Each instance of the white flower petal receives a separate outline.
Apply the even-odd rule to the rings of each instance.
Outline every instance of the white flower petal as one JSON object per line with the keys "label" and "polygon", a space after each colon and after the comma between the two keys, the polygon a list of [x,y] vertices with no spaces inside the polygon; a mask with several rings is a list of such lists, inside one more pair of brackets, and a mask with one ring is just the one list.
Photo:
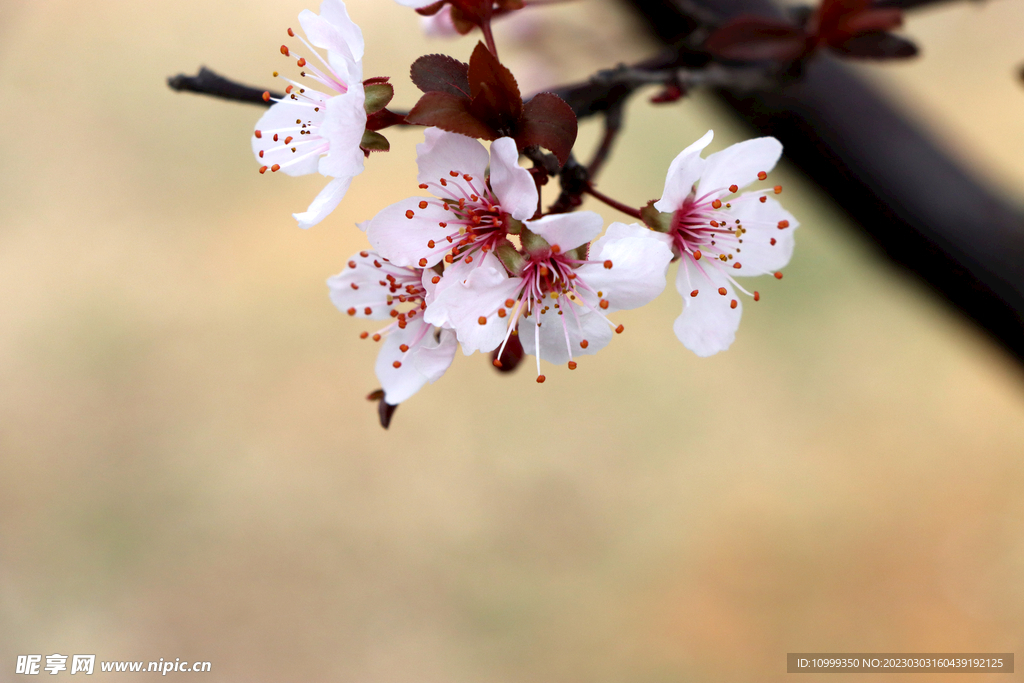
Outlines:
{"label": "white flower petal", "polygon": [[527,223],[526,227],[531,231],[539,235],[553,247],[558,247],[557,252],[564,253],[589,242],[599,235],[603,227],[603,220],[600,215],[589,211],[581,211],[572,213],[552,214]]}
{"label": "white flower petal", "polygon": [[467,174],[475,178],[484,179],[489,158],[486,148],[478,141],[467,136],[447,132],[437,128],[428,128],[424,131],[425,141],[417,145],[418,183],[437,184],[442,178],[447,182],[453,180],[449,173],[454,171],[460,174]]}
{"label": "white flower petal", "polygon": [[336,24],[324,16],[318,15],[309,10],[303,10],[299,15],[299,21],[311,44],[328,51],[328,62],[337,77],[342,81],[340,85],[348,87],[362,80],[361,60],[364,46],[361,30],[348,17],[343,3],[339,0],[324,0],[321,6],[321,11],[327,9],[328,13],[336,18],[344,18]]}
{"label": "white flower petal", "polygon": [[325,176],[336,177],[351,177],[360,174],[364,167],[364,154],[359,147],[366,124],[366,115],[363,105],[365,95],[361,84],[356,84],[347,93],[331,98],[326,105],[326,114],[319,131],[320,135],[329,141],[330,147],[328,154],[319,160],[319,172]]}
{"label": "white flower petal", "polygon": [[341,36],[349,50],[351,57],[356,61],[363,59],[365,47],[364,40],[360,27],[350,19],[345,5],[342,0],[323,0],[320,7],[320,16],[332,24]]}
{"label": "white flower petal", "polygon": [[[520,278],[510,278],[500,263],[492,254],[488,254],[479,266],[450,276],[447,270],[441,280],[450,277],[455,281],[443,287],[439,286],[433,303],[429,305],[423,319],[434,324],[446,324],[455,329],[465,354],[469,355],[475,351],[488,352],[497,347],[505,337],[509,316],[503,318],[498,315],[499,308],[503,308],[507,299],[515,298],[521,285]],[[482,317],[485,323],[480,323]]]}
{"label": "white flower petal", "polygon": [[[745,194],[731,202],[733,214],[747,231],[744,235],[740,253],[735,258],[742,263],[743,268],[733,273],[734,276],[755,276],[778,271],[789,263],[794,247],[794,232],[800,223],[775,200],[769,196],[764,203],[759,201],[759,196],[754,194]],[[779,224],[784,221],[789,224],[781,230]]]}
{"label": "white flower petal", "polygon": [[660,212],[671,213],[680,208],[704,170],[706,162],[699,156],[703,149],[713,140],[713,131],[709,130],[704,136],[682,151],[672,162],[667,173],[665,184],[661,199],[653,205]]}
{"label": "white flower petal", "polygon": [[451,12],[451,5],[446,4],[435,14],[431,16],[426,16],[421,18],[421,28],[426,36],[438,38],[456,38],[460,35],[454,23]]}
{"label": "white flower petal", "polygon": [[[393,263],[400,266],[430,267],[442,259],[445,253],[445,246],[451,246],[446,237],[459,234],[457,226],[440,227],[440,223],[452,218],[450,213],[441,207],[438,199],[420,197],[411,197],[383,209],[371,220],[367,230],[367,237],[375,249]],[[427,202],[426,208],[419,208],[422,202]],[[428,246],[431,240],[436,244],[433,248]],[[414,218],[407,217],[411,211]],[[427,259],[421,266],[421,259]]]}
{"label": "white flower petal", "polygon": [[[436,381],[447,369],[453,360],[456,347],[455,335],[448,331],[441,331],[439,340],[434,337],[435,329],[420,318],[410,320],[405,329],[394,329],[384,341],[375,365],[375,372],[385,392],[385,401],[394,406],[408,399],[427,383]],[[410,347],[408,352],[403,352],[400,347],[404,344]],[[399,367],[393,367],[397,360]]]}
{"label": "white flower petal", "polygon": [[[709,263],[700,268],[691,260],[684,257],[680,262],[676,285],[684,301],[683,311],[674,324],[673,329],[684,346],[699,356],[706,357],[728,349],[734,340],[739,325],[742,312],[742,303],[734,292],[731,284],[719,268]],[[732,300],[737,302],[736,308],[731,308]],[[725,295],[719,293],[719,288],[724,288]],[[690,296],[693,291],[699,292],[696,296]]]}
{"label": "white flower petal", "polygon": [[350,266],[340,273],[327,279],[331,301],[343,312],[355,311],[350,314],[357,318],[380,319],[389,319],[391,308],[387,303],[391,288],[381,267],[384,263],[379,255],[373,252],[363,251],[351,257],[348,262]]}
{"label": "white flower petal", "polygon": [[300,228],[307,229],[319,223],[336,208],[345,195],[352,180],[352,177],[341,177],[329,182],[313,201],[305,212],[292,214],[298,222]]}
{"label": "white flower petal", "polygon": [[502,210],[512,215],[516,219],[522,221],[529,219],[536,212],[538,205],[538,194],[535,182],[528,170],[519,165],[518,160],[519,156],[515,141],[511,138],[501,138],[491,143],[490,154],[490,184],[501,205]]}
{"label": "white flower petal", "polygon": [[774,137],[763,137],[740,142],[708,156],[698,190],[698,195],[704,195],[710,192],[735,185],[742,188],[754,182],[759,172],[769,172],[774,168],[782,153],[782,144]]}
{"label": "white flower petal", "polygon": [[[572,305],[576,314],[567,306],[563,315],[559,315],[557,310],[552,307],[545,313],[540,315],[539,341],[540,341],[540,358],[554,364],[565,364],[571,359],[569,350],[571,346],[572,357],[593,354],[605,347],[611,340],[613,333],[608,322],[595,312]],[[537,357],[537,328],[534,314],[529,317],[521,319],[519,326],[519,339],[526,353]],[[580,346],[583,340],[587,341],[586,349]]]}
{"label": "white flower petal", "polygon": [[420,9],[436,3],[438,0],[395,0],[401,5],[416,9]]}
{"label": "white flower petal", "polygon": [[[254,134],[251,140],[252,148],[257,161],[262,166],[272,166],[278,163],[281,167],[280,172],[292,176],[304,175],[316,172],[321,154],[307,154],[321,147],[326,151],[326,142],[322,137],[300,135],[301,126],[295,120],[312,121],[316,126],[321,122],[326,112],[313,112],[311,108],[296,104],[287,99],[275,103],[264,113],[254,128],[262,133],[258,139]],[[294,138],[289,145],[282,142],[290,136]],[[291,163],[298,157],[303,157],[299,162]],[[276,133],[278,140],[273,140]]]}
{"label": "white flower petal", "polygon": [[[627,225],[615,222],[609,228],[607,233],[595,243],[589,259],[597,263],[588,263],[577,269],[578,278],[591,288],[602,292],[602,298],[609,302],[608,311],[636,308],[647,304],[659,295],[665,288],[667,269],[672,257],[672,250],[655,232],[637,224]],[[612,268],[605,268],[604,261],[611,261]]]}

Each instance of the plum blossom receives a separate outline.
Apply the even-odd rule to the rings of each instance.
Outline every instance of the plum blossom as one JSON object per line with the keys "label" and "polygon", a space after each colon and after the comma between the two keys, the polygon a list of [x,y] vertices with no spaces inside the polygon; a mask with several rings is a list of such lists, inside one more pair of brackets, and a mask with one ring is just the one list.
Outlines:
{"label": "plum blossom", "polygon": [[[408,399],[427,383],[433,383],[443,375],[453,360],[457,346],[455,334],[452,330],[439,328],[425,321],[423,314],[427,293],[440,278],[432,271],[397,266],[372,251],[364,250],[353,256],[348,262],[346,270],[328,279],[331,300],[339,309],[354,317],[378,320],[393,319],[390,324],[371,335],[374,341],[384,340],[375,365],[375,372],[383,388],[385,402],[394,406]],[[371,337],[370,332],[362,332],[361,338]]]}
{"label": "plum blossom", "polygon": [[460,260],[469,264],[495,247],[515,223],[532,217],[538,207],[538,192],[530,172],[518,165],[518,152],[514,139],[502,138],[491,143],[490,152],[475,139],[429,127],[425,132],[425,142],[417,145],[419,189],[431,192],[433,197],[412,197],[385,208],[366,224],[367,235],[373,247],[397,266],[431,267],[444,259],[448,264]]}
{"label": "plum blossom", "polygon": [[704,159],[699,154],[712,141],[713,131],[709,132],[678,155],[670,165],[661,199],[652,205],[658,214],[648,223],[665,235],[680,263],[675,286],[684,299],[684,309],[674,324],[674,331],[684,345],[699,356],[710,356],[728,348],[734,340],[742,312],[742,306],[735,289],[760,300],[759,292],[749,293],[735,279],[772,273],[781,280],[781,269],[789,262],[794,248],[793,232],[800,224],[768,194],[781,192],[781,186],[737,195],[738,190],[758,180],[765,180],[781,156],[782,146],[774,137],[764,137],[737,143]]}
{"label": "plum blossom", "polygon": [[526,352],[537,357],[538,383],[546,380],[540,369],[540,358],[575,369],[574,355],[594,354],[609,343],[613,331],[621,333],[624,328],[611,322],[606,315],[617,310],[637,308],[649,302],[664,289],[666,270],[672,256],[671,249],[644,226],[613,223],[605,235],[588,249],[587,244],[600,233],[603,223],[600,216],[592,212],[554,214],[526,223],[522,233],[524,255],[513,249],[510,244],[486,255],[479,267],[447,269],[424,315],[427,322],[454,327],[464,352],[489,351],[505,344],[516,333]]}
{"label": "plum blossom", "polygon": [[[258,121],[252,140],[252,148],[263,174],[268,169],[296,176],[317,172],[332,179],[304,212],[293,214],[300,227],[308,228],[322,221],[342,200],[354,176],[362,172],[364,155],[360,147],[367,120],[361,61],[365,50],[361,30],[349,17],[343,0],[323,0],[319,16],[308,9],[299,14],[299,21],[308,39],[297,36],[313,55],[308,61],[285,46],[280,49],[284,55],[296,58],[304,76],[334,93],[329,93],[287,78],[286,96],[275,103]],[[323,58],[315,48],[327,49],[327,60]]]}

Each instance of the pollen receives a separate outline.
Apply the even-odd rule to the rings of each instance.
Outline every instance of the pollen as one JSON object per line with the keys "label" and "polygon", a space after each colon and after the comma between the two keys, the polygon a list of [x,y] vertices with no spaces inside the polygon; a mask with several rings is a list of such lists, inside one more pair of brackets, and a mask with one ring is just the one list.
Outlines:
{"label": "pollen", "polygon": [[504,366],[503,365],[500,360],[496,358],[492,362],[493,366],[497,368],[501,368]]}
{"label": "pollen", "polygon": [[741,267],[741,263],[737,262],[733,265],[734,270],[735,269],[740,269]]}
{"label": "pollen", "polygon": [[297,61],[297,66],[302,67],[306,65],[306,61],[305,58],[299,58]]}
{"label": "pollen", "polygon": [[725,287],[721,287],[718,289],[718,293],[723,296],[727,295],[727,291]]}
{"label": "pollen", "polygon": [[405,344],[401,344],[399,348],[404,353],[408,351],[409,350],[409,346]]}
{"label": "pollen", "polygon": [[369,334],[369,333],[365,331],[361,333],[360,333],[359,337],[362,339],[364,339],[368,338]]}
{"label": "pollen", "polygon": [[412,210],[407,210],[405,213],[406,218],[409,219],[413,219],[415,214]]}
{"label": "pollen", "polygon": [[712,207],[716,209],[717,209],[721,208],[722,204],[721,200],[715,199],[712,203]]}
{"label": "pollen", "polygon": [[271,98],[270,93],[269,91],[264,91],[263,95],[262,93],[262,98],[264,102],[269,102]]}
{"label": "pollen", "polygon": [[487,318],[484,316],[480,316],[478,319],[478,324],[481,325],[485,325],[487,322]]}
{"label": "pollen", "polygon": [[733,309],[737,308],[738,304],[738,300],[734,299],[730,301],[730,308]]}
{"label": "pollen", "polygon": [[429,240],[427,244],[427,247],[431,249],[435,248],[435,244],[434,240]]}
{"label": "pollen", "polygon": [[505,306],[509,308],[510,308],[515,305],[515,300],[514,300],[510,298],[505,301]]}
{"label": "pollen", "polygon": [[499,308],[497,312],[498,316],[501,318],[505,318],[507,314],[507,310],[503,308]]}
{"label": "pollen", "polygon": [[351,316],[355,315],[357,311],[354,307],[349,307],[351,308],[347,309],[347,314]]}
{"label": "pollen", "polygon": [[762,181],[766,179],[767,177],[767,173],[763,171],[762,171],[757,174],[758,179]]}
{"label": "pollen", "polygon": [[427,263],[427,259],[425,258],[421,258],[418,262],[419,266],[422,268],[422,267],[426,267]]}
{"label": "pollen", "polygon": [[600,308],[605,309],[609,308],[609,302],[605,299],[601,299],[599,303]]}
{"label": "pollen", "polygon": [[694,289],[696,290],[692,290],[690,294],[691,297],[695,297],[698,295],[699,291],[700,290]]}
{"label": "pollen", "polygon": [[392,364],[392,366],[396,369],[400,368],[402,364],[401,362],[396,360]]}
{"label": "pollen", "polygon": [[426,184],[424,183],[420,183],[418,187],[421,189],[427,189],[430,187]]}
{"label": "pollen", "polygon": [[367,315],[371,315],[372,313],[372,308],[370,307],[365,307],[364,310],[364,314]]}
{"label": "pollen", "polygon": [[625,325],[621,324],[614,329],[617,334],[621,334],[624,330],[624,326]]}
{"label": "pollen", "polygon": [[568,368],[571,370],[575,370],[577,367],[577,363],[574,361],[569,361],[568,364]]}
{"label": "pollen", "polygon": [[460,174],[456,171],[453,170],[449,172],[449,175],[454,178],[457,178],[459,175]]}
{"label": "pollen", "polygon": [[775,278],[779,280],[781,280],[783,277],[783,273],[781,272],[775,272],[774,275]]}
{"label": "pollen", "polygon": [[290,37],[294,37],[295,34],[294,34],[293,30],[289,27],[287,30],[287,32]]}
{"label": "pollen", "polygon": [[775,238],[771,238],[770,241],[770,245],[774,246],[777,242]]}
{"label": "pollen", "polygon": [[538,384],[544,383],[546,379],[545,375],[541,374],[542,375],[538,375],[536,380]]}
{"label": "pollen", "polygon": [[735,193],[739,190],[738,185],[734,184],[730,185],[729,189],[730,193]]}
{"label": "pollen", "polygon": [[260,173],[263,174],[267,171],[268,167],[264,165],[265,166],[261,166],[259,170]]}
{"label": "pollen", "polygon": [[372,337],[373,341],[378,342],[380,341],[381,337],[380,333],[376,333],[372,335]]}
{"label": "pollen", "polygon": [[762,203],[766,203],[767,199],[767,197],[765,196],[761,196],[758,200]]}
{"label": "pollen", "polygon": [[581,340],[580,345],[581,348],[586,349],[589,345],[589,344],[588,340],[584,339],[585,340]]}
{"label": "pollen", "polygon": [[719,227],[719,225],[718,221],[715,220],[711,220],[709,224],[713,227]]}
{"label": "pollen", "polygon": [[257,139],[261,139],[262,138],[262,134],[261,130],[258,130],[258,129],[254,131],[254,134]]}
{"label": "pollen", "polygon": [[693,256],[695,260],[700,260],[702,256],[700,250],[696,250],[693,252]]}
{"label": "pollen", "polygon": [[782,187],[781,185],[777,185],[773,187],[774,194],[780,194],[782,191]]}
{"label": "pollen", "polygon": [[607,269],[611,269],[613,266],[613,262],[610,260],[605,260],[603,264],[604,268]]}
{"label": "pollen", "polygon": [[755,290],[753,293],[753,298],[755,302],[760,300],[760,296],[758,291]]}
{"label": "pollen", "polygon": [[426,209],[428,204],[427,201],[420,201],[418,205],[421,210]]}
{"label": "pollen", "polygon": [[431,278],[432,285],[433,284],[438,284],[441,278],[439,277],[441,276],[435,276]]}
{"label": "pollen", "polygon": [[781,230],[789,227],[789,223],[788,220],[781,220],[783,221],[779,221],[777,227]]}

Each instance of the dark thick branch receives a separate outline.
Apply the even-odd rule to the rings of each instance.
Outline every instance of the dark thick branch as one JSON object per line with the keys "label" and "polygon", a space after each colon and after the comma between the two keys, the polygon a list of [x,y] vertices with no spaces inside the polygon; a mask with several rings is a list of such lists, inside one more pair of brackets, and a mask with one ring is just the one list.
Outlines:
{"label": "dark thick branch", "polygon": [[[889,258],[907,268],[981,326],[1019,360],[1024,361],[1024,215],[992,193],[870,87],[835,60],[815,58],[801,79],[776,91],[745,93],[722,89],[722,98],[759,133],[774,135],[784,143],[786,156],[838,203],[884,251]],[[650,30],[671,45],[692,30],[693,20],[675,0],[624,0],[648,19]],[[727,15],[749,12],[767,14],[776,11],[766,0],[714,0],[714,8]],[[926,3],[919,0],[905,0],[896,4],[917,7]]]}
{"label": "dark thick branch", "polygon": [[[265,89],[251,87],[240,84],[225,78],[205,67],[201,67],[197,75],[193,76],[188,76],[181,74],[168,78],[168,84],[171,89],[182,92],[192,92],[234,101],[265,106],[269,106],[272,102],[264,99]],[[271,98],[282,99],[283,94],[271,92]]]}

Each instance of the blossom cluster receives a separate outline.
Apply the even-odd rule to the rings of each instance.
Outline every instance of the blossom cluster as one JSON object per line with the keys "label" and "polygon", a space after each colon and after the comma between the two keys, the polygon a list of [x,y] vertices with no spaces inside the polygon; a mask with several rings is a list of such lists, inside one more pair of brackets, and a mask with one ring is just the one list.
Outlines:
{"label": "blossom cluster", "polygon": [[318,14],[305,10],[298,17],[304,36],[287,31],[303,45],[302,55],[284,44],[280,53],[296,60],[301,80],[288,79],[284,94],[278,98],[258,122],[251,141],[260,173],[319,174],[330,179],[306,210],[293,215],[303,229],[320,223],[338,206],[371,152],[387,151],[391,145],[380,131],[395,125],[423,126],[423,141],[417,145],[417,194],[391,204],[360,225],[370,246],[349,258],[346,269],[328,280],[331,301],[348,316],[384,322],[382,328],[360,334],[381,343],[375,370],[383,390],[374,393],[385,413],[446,373],[460,346],[464,354],[486,353],[499,370],[512,370],[525,353],[536,358],[536,382],[545,382],[540,360],[576,369],[578,357],[597,353],[625,328],[613,320],[614,312],[646,305],[664,290],[670,265],[677,262],[676,287],[684,303],[672,329],[685,347],[700,356],[710,356],[732,345],[742,314],[741,294],[758,301],[761,295],[742,286],[739,279],[769,274],[779,278],[792,253],[796,220],[774,198],[781,186],[744,190],[765,179],[781,157],[782,145],[771,136],[749,140],[702,157],[713,136],[711,131],[678,154],[669,167],[660,198],[634,210],[587,185],[587,194],[616,208],[633,220],[608,224],[595,211],[544,210],[540,191],[548,179],[544,169],[519,165],[524,152],[547,149],[560,167],[568,162],[576,137],[576,115],[553,93],[540,93],[524,101],[510,71],[498,60],[489,24],[494,17],[525,8],[529,0],[396,0],[464,34],[479,28],[486,41],[478,44],[467,64],[443,55],[427,55],[412,64],[411,76],[423,95],[407,114],[388,110],[395,91],[388,77],[362,78],[363,36],[341,0],[323,0]]}

